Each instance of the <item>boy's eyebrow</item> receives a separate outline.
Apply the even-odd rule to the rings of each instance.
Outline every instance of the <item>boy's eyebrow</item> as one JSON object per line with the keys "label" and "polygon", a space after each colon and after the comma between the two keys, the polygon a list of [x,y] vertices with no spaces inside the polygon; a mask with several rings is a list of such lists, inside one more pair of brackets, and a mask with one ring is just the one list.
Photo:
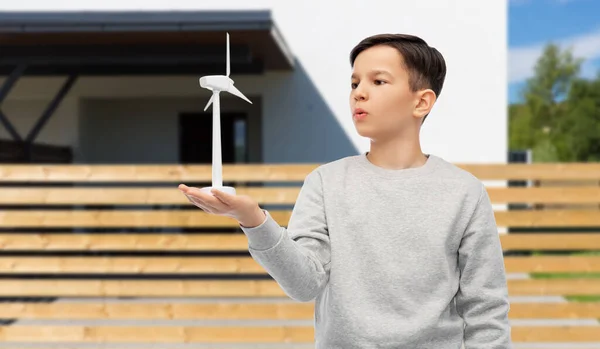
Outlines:
{"label": "boy's eyebrow", "polygon": [[[375,76],[381,74],[392,76],[393,75],[389,72],[385,70],[377,69],[378,70],[373,70],[368,73],[368,75]],[[356,74],[354,72],[351,76],[351,78],[357,78]]]}
{"label": "boy's eyebrow", "polygon": [[385,70],[375,70],[370,73],[373,75],[380,75],[378,74],[391,75],[389,76],[393,75],[389,72]]}

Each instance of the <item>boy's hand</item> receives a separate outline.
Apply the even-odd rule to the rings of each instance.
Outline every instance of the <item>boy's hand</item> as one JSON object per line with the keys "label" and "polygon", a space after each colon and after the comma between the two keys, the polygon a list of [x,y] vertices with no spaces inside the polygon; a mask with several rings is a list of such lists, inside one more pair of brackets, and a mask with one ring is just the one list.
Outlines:
{"label": "boy's hand", "polygon": [[213,188],[211,192],[213,195],[203,192],[199,189],[194,187],[189,187],[180,183],[179,188],[186,196],[191,203],[205,211],[212,214],[231,217],[237,220],[239,224],[245,227],[254,227],[262,224],[265,218],[265,214],[260,208],[257,201],[248,196],[242,195],[231,195]]}

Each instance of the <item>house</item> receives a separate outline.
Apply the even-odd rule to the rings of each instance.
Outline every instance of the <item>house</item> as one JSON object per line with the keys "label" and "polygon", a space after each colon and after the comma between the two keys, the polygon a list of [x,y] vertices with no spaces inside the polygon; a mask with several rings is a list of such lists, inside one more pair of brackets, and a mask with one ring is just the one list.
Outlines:
{"label": "house", "polygon": [[[231,75],[237,87],[251,100],[252,104],[225,94],[221,97],[223,157],[225,163],[240,162],[277,163],[324,162],[366,151],[370,141],[356,134],[349,109],[350,76],[349,51],[364,37],[381,32],[398,32],[418,35],[440,50],[447,60],[448,70],[446,83],[439,100],[422,128],[423,151],[435,153],[453,162],[506,162],[507,153],[506,30],[506,1],[484,2],[474,0],[422,2],[404,1],[371,3],[326,2],[244,1],[229,0],[216,3],[170,1],[169,6],[137,8],[115,2],[77,2],[77,7],[64,3],[51,11],[43,8],[18,8],[19,3],[0,5],[0,148],[4,148],[4,162],[15,162],[16,153],[25,161],[40,162],[105,163],[209,163],[211,158],[211,110],[203,111],[211,92],[199,87],[200,76],[225,73],[225,52],[226,32],[231,36]],[[34,144],[31,158],[14,148],[29,143]]]}

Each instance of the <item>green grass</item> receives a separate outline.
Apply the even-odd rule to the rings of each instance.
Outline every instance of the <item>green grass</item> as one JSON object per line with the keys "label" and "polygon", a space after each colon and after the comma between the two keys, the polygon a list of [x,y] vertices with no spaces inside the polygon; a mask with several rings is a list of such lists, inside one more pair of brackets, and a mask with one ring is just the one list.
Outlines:
{"label": "green grass", "polygon": [[572,252],[564,253],[560,254],[555,252],[550,252],[532,251],[532,256],[538,256],[557,255],[561,255],[582,256],[600,256],[600,251],[588,251]]}
{"label": "green grass", "polygon": [[[584,272],[582,273],[531,273],[529,274],[532,279],[596,279],[600,278],[600,272],[593,272],[588,273]],[[600,295],[577,295],[575,296],[565,296],[564,298],[569,301],[578,302],[600,302]],[[585,251],[581,252],[568,253],[567,255],[578,256],[600,256],[600,251]],[[556,255],[556,253],[547,253],[536,251],[532,253],[533,256]]]}
{"label": "green grass", "polygon": [[600,295],[582,295],[580,296],[565,296],[564,298],[569,301],[572,302],[600,302]]}
{"label": "green grass", "polygon": [[530,276],[534,279],[578,279],[582,278],[586,279],[591,278],[595,279],[596,278],[600,278],[600,273],[531,273]]}
{"label": "green grass", "polygon": [[[530,276],[533,279],[582,279],[580,278],[586,279],[591,278],[593,279],[600,278],[600,273],[531,273]],[[565,296],[565,299],[576,302],[600,302],[600,295],[582,295],[578,296]]]}

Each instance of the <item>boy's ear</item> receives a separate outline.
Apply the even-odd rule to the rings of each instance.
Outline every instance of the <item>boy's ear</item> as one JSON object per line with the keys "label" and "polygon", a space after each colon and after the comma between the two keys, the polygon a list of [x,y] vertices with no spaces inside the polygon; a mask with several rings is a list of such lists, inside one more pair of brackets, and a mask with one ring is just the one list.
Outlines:
{"label": "boy's ear", "polygon": [[429,114],[436,100],[436,96],[434,92],[430,89],[426,89],[417,92],[415,101],[416,103],[413,113],[414,117],[421,119],[425,117],[428,113]]}

